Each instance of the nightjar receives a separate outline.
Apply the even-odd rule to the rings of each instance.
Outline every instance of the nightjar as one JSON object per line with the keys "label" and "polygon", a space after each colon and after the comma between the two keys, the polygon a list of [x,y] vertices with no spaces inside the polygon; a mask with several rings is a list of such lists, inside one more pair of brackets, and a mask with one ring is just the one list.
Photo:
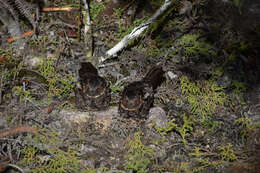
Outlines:
{"label": "nightjar", "polygon": [[76,107],[83,110],[102,110],[106,109],[109,105],[111,99],[111,95],[110,91],[109,86],[105,79],[98,75],[98,71],[97,70],[91,63],[87,62],[83,62],[81,63],[81,67],[79,70],[79,85],[81,86],[75,87],[75,97]]}
{"label": "nightjar", "polygon": [[155,90],[162,82],[164,78],[163,76],[164,74],[162,67],[158,66],[156,66],[149,70],[149,71],[146,75],[142,80],[133,82],[127,85],[124,89],[122,93],[119,105],[119,112],[122,117],[126,117],[126,118],[130,117],[137,118],[147,118],[149,111],[149,110],[153,104]]}

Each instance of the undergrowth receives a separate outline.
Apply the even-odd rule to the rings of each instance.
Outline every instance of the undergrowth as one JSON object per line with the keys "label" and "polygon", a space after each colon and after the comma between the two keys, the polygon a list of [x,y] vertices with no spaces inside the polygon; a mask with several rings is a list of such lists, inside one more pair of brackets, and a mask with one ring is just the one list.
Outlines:
{"label": "undergrowth", "polygon": [[216,56],[216,52],[213,49],[211,45],[207,43],[202,41],[198,41],[198,40],[200,36],[199,34],[187,34],[185,35],[179,39],[179,45],[181,46],[182,50],[180,48],[179,53],[183,52],[181,53],[186,56],[203,55],[207,55],[215,57]]}
{"label": "undergrowth", "polygon": [[219,87],[216,82],[212,80],[206,81],[201,81],[193,82],[189,81],[188,77],[184,75],[181,79],[181,91],[183,95],[187,100],[190,105],[190,112],[196,115],[203,121],[210,119],[212,114],[215,113],[217,106],[224,106],[227,100],[227,96],[224,92],[223,88]]}
{"label": "undergrowth", "polygon": [[182,138],[182,142],[186,145],[187,144],[186,137],[190,136],[192,131],[193,131],[193,127],[195,122],[192,116],[181,115],[181,116],[183,119],[183,124],[182,126],[178,126],[175,122],[174,124],[174,120],[170,121],[167,122],[167,126],[162,128],[157,128],[159,127],[154,126],[156,130],[160,133],[160,135],[164,137],[168,132],[175,130],[180,134]]}
{"label": "undergrowth", "polygon": [[22,160],[18,163],[31,169],[29,172],[38,173],[43,173],[58,172],[62,173],[71,172],[93,173],[97,171],[84,167],[82,163],[80,162],[79,158],[79,154],[76,150],[69,146],[65,150],[57,147],[63,143],[58,136],[58,132],[53,130],[49,131],[43,129],[40,130],[42,135],[34,138],[30,138],[26,139],[31,145],[27,145],[22,151]]}
{"label": "undergrowth", "polygon": [[145,173],[149,172],[149,171],[148,167],[150,163],[154,156],[154,151],[149,147],[144,145],[141,140],[141,135],[143,135],[139,132],[136,132],[133,139],[129,139],[128,146],[127,144],[128,153],[126,157],[127,161],[125,163],[125,170],[138,173]]}
{"label": "undergrowth", "polygon": [[91,1],[90,2],[90,14],[91,20],[95,21],[97,23],[99,22],[97,18],[98,15],[105,7],[103,2]]}
{"label": "undergrowth", "polygon": [[193,152],[190,153],[190,156],[195,158],[195,165],[192,165],[196,168],[191,171],[195,173],[202,172],[206,169],[209,168],[219,169],[222,166],[237,160],[238,159],[232,147],[233,147],[232,144],[229,143],[229,144],[222,146],[217,147],[217,151],[213,152],[207,150],[200,147],[195,147]]}
{"label": "undergrowth", "polygon": [[60,96],[68,97],[74,86],[73,82],[76,80],[74,78],[71,73],[67,76],[61,76],[63,77],[58,76],[58,72],[56,69],[54,61],[50,58],[47,58],[40,66],[39,71],[43,77],[45,77],[48,82],[49,86],[47,87],[49,88],[48,92],[48,96],[53,96],[62,97]]}
{"label": "undergrowth", "polygon": [[240,132],[242,141],[243,145],[244,144],[248,141],[252,141],[252,140],[254,141],[255,136],[260,133],[260,122],[257,122],[255,123],[247,117],[243,117],[238,119],[235,121],[235,123],[240,125],[241,129],[242,128]]}

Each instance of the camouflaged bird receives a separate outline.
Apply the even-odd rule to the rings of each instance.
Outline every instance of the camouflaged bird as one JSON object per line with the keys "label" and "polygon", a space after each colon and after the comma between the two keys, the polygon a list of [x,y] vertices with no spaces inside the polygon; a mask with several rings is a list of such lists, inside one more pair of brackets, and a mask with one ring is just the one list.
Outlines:
{"label": "camouflaged bird", "polygon": [[81,63],[81,67],[79,70],[79,82],[80,86],[75,88],[75,97],[76,107],[77,107],[83,110],[102,110],[106,109],[109,105],[111,98],[111,96],[109,86],[105,79],[98,75],[98,71],[97,70],[91,63],[87,62],[83,62]]}
{"label": "camouflaged bird", "polygon": [[156,89],[162,82],[164,78],[163,76],[164,72],[160,66],[155,66],[150,70],[142,80],[133,82],[126,86],[123,91],[121,97],[119,105],[119,112],[121,116],[128,118],[128,117],[139,118],[146,118],[152,105],[153,105],[154,95]]}

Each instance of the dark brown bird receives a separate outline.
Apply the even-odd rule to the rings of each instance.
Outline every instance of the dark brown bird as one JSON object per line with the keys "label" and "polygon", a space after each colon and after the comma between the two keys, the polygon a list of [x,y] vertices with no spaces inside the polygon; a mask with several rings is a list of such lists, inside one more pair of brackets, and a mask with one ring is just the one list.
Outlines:
{"label": "dark brown bird", "polygon": [[149,110],[153,103],[155,90],[162,82],[164,78],[163,76],[164,72],[160,66],[156,66],[151,69],[141,81],[136,81],[131,83],[125,87],[122,93],[122,94],[119,105],[119,112],[121,116],[128,118],[128,117],[139,118],[146,118],[149,112]]}
{"label": "dark brown bird", "polygon": [[81,62],[81,67],[79,70],[79,78],[80,86],[75,88],[76,106],[77,107],[84,110],[90,110],[88,109],[99,110],[103,110],[107,108],[111,99],[110,91],[109,86],[105,79],[99,76],[97,70],[91,63],[87,62],[83,62],[82,64]]}

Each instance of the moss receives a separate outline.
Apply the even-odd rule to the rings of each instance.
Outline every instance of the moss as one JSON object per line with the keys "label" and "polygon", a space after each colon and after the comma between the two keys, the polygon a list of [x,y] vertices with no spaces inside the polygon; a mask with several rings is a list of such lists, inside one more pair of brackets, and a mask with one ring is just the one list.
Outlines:
{"label": "moss", "polygon": [[98,23],[97,18],[98,14],[103,10],[104,10],[105,7],[103,2],[91,1],[90,2],[90,14],[91,20],[96,21],[94,22]]}
{"label": "moss", "polygon": [[147,54],[150,56],[160,56],[162,53],[160,49],[155,46],[150,46],[147,51]]}
{"label": "moss", "polygon": [[125,86],[113,87],[111,84],[110,87],[111,91],[115,93],[118,92],[122,91],[122,90],[124,87]]}
{"label": "moss", "polygon": [[181,52],[181,49],[179,53],[183,53],[184,56],[189,56],[202,55],[211,56],[215,57],[216,56],[216,52],[214,51],[213,50],[212,46],[205,42],[200,41],[196,40],[198,39],[200,35],[198,34],[187,34],[185,35],[179,39],[179,45],[181,46],[182,50]]}
{"label": "moss", "polygon": [[[18,163],[22,165],[30,168],[30,172],[34,172],[36,173],[40,172],[44,173],[53,172],[81,172],[92,173],[96,170],[88,169],[83,169],[84,167],[79,159],[79,153],[75,150],[68,146],[65,151],[56,146],[61,146],[62,142],[59,137],[57,131],[51,130],[53,131],[49,131],[42,129],[38,131],[40,131],[43,135],[36,137],[32,140],[33,139],[26,139],[29,143],[33,143],[33,146],[26,146],[22,151],[22,155],[23,159]],[[41,146],[45,147],[44,152],[40,150]],[[33,147],[37,145],[39,147]]]}
{"label": "moss", "polygon": [[175,130],[180,133],[180,134],[182,138],[182,142],[186,145],[187,141],[186,142],[186,137],[190,136],[191,133],[193,129],[194,123],[193,117],[191,116],[181,115],[181,116],[183,119],[183,125],[181,126],[177,126],[179,125],[175,124],[173,120],[168,122],[167,121],[167,126],[162,128],[157,128],[159,127],[154,126],[157,131],[162,135],[160,136],[164,136],[169,132]]}
{"label": "moss", "polygon": [[205,121],[201,123],[203,124],[202,125],[205,127],[209,127],[210,129],[208,131],[209,133],[213,133],[216,129],[218,129],[220,125],[218,121]]}
{"label": "moss", "polygon": [[162,128],[158,128],[157,125],[156,127],[154,123],[154,127],[157,131],[158,132],[159,132],[161,136],[165,136],[168,132],[175,130],[177,130],[178,126],[179,125],[175,124],[173,120],[172,121],[168,121],[167,124],[167,126]]}
{"label": "moss", "polygon": [[256,122],[254,123],[247,117],[243,117],[238,119],[235,121],[235,123],[240,125],[242,129],[241,129],[240,133],[243,144],[244,144],[252,138],[254,138],[255,135],[259,134],[260,130],[260,122]]}
{"label": "moss", "polygon": [[194,165],[195,169],[194,167],[193,172],[202,172],[207,168],[212,167],[216,169],[225,164],[230,163],[237,160],[238,159],[233,149],[232,148],[232,144],[229,143],[229,144],[225,146],[220,146],[216,148],[219,149],[215,152],[210,152],[206,150],[199,147],[195,147],[193,152],[190,153],[190,156],[195,157],[196,165]]}
{"label": "moss", "polygon": [[40,66],[39,70],[42,76],[48,81],[49,85],[48,96],[55,96],[59,97],[64,96],[66,97],[69,96],[69,95],[72,90],[74,86],[73,82],[75,81],[75,80],[72,75],[72,74],[67,75],[69,76],[59,77],[55,67],[54,62],[51,58],[47,58]]}
{"label": "moss", "polygon": [[177,167],[172,171],[175,173],[185,172],[186,173],[191,173],[192,172],[190,166],[191,165],[190,162],[181,162],[178,167]]}
{"label": "moss", "polygon": [[0,67],[7,67],[9,71],[0,69],[0,72],[1,76],[3,72],[5,73],[3,77],[4,77],[5,80],[2,81],[4,81],[8,79],[8,78],[14,80],[15,80],[19,73],[23,65],[22,60],[21,62],[21,57],[14,56],[15,52],[14,54],[13,49],[0,49],[0,57],[5,59],[0,62]]}
{"label": "moss", "polygon": [[28,43],[30,46],[37,47],[42,47],[40,48],[45,47],[46,47],[46,46],[49,42],[47,36],[42,36],[44,37],[35,38],[31,38]]}
{"label": "moss", "polygon": [[223,72],[224,72],[223,67],[219,67],[215,68],[215,70],[213,72],[213,74],[214,78],[218,78],[222,76]]}
{"label": "moss", "polygon": [[228,146],[221,146],[217,147],[218,149],[218,151],[214,152],[210,152],[204,149],[199,147],[195,147],[193,152],[189,153],[191,157],[195,157],[195,161],[193,167],[194,167],[193,171],[194,173],[199,172],[203,172],[206,168],[210,168],[211,167],[215,169],[218,169],[223,165],[234,161],[237,160],[237,156],[235,154],[231,144],[226,145]]}
{"label": "moss", "polygon": [[190,112],[196,115],[203,121],[210,119],[211,115],[216,111],[217,106],[224,106],[225,102],[227,101],[227,97],[222,88],[217,85],[215,81],[212,80],[206,81],[190,82],[187,76],[183,76],[181,79],[181,91],[183,95],[187,100],[190,105]]}
{"label": "moss", "polygon": [[[6,58],[8,61],[8,63],[13,63],[11,62],[16,60],[14,56],[13,57],[13,53],[14,53],[12,49],[1,49],[0,47],[0,57],[2,58]],[[3,63],[1,62],[0,62],[1,65]]]}
{"label": "moss", "polygon": [[117,19],[119,28],[119,34],[121,34],[125,28],[122,24],[122,20],[123,10],[122,8],[113,8],[113,12]]}
{"label": "moss", "polygon": [[197,167],[193,169],[193,173],[196,173],[203,172],[206,168],[211,167],[215,168],[216,170],[222,163],[222,162],[218,160],[217,161],[213,161],[208,158],[199,158],[197,159],[196,160],[196,161],[198,165]]}
{"label": "moss", "polygon": [[237,94],[238,94],[242,93],[246,91],[245,83],[241,82],[239,82],[236,80],[232,80],[232,83],[234,87],[233,92]]}
{"label": "moss", "polygon": [[18,96],[20,102],[24,102],[25,103],[29,100],[34,100],[34,99],[31,95],[31,94],[30,90],[24,90],[22,86],[14,86],[13,90],[15,95]]}
{"label": "moss", "polygon": [[232,148],[232,144],[229,143],[227,146],[219,146],[218,149],[220,150],[220,154],[221,160],[226,161],[236,161],[238,159],[234,152],[234,150]]}
{"label": "moss", "polygon": [[154,152],[153,152],[152,148],[149,147],[144,145],[141,140],[141,135],[143,135],[139,132],[136,132],[133,139],[129,139],[127,147],[128,151],[127,157],[127,161],[125,163],[126,165],[124,169],[128,171],[130,171],[138,173],[144,173],[149,172],[148,169],[148,167],[150,163],[154,156]]}

